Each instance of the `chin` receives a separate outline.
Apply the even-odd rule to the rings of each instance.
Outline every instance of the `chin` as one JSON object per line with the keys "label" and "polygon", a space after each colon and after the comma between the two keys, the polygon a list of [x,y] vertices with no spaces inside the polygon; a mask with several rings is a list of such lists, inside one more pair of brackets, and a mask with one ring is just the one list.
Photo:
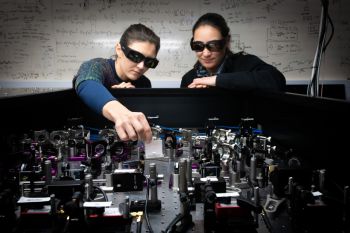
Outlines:
{"label": "chin", "polygon": [[218,65],[218,64],[213,62],[209,63],[201,62],[201,65],[208,70],[210,70],[215,69]]}
{"label": "chin", "polygon": [[133,75],[129,75],[128,77],[129,81],[135,81],[141,77],[139,76]]}

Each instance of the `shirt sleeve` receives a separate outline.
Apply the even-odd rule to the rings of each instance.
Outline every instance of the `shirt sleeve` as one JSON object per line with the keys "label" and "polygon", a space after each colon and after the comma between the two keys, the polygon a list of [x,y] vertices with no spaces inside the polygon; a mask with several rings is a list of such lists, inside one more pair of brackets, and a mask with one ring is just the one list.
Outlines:
{"label": "shirt sleeve", "polygon": [[189,71],[182,77],[181,81],[180,88],[186,88],[192,83],[194,78],[196,78],[196,73],[194,69],[193,69]]}
{"label": "shirt sleeve", "polygon": [[216,81],[216,86],[220,88],[245,91],[250,90],[259,90],[280,91],[284,91],[285,87],[285,81],[284,76],[276,70],[272,69],[271,70],[255,71],[249,71],[230,73],[218,74]]}
{"label": "shirt sleeve", "polygon": [[116,99],[101,83],[93,80],[85,80],[85,81],[80,83],[80,84],[76,89],[78,95],[86,105],[97,113],[102,114],[102,110],[105,104],[108,102]]}
{"label": "shirt sleeve", "polygon": [[271,65],[264,62],[258,58],[254,56],[245,56],[242,60],[239,65],[241,69],[240,71],[236,72],[218,74],[216,81],[216,86],[220,88],[245,91],[250,90],[260,90],[275,91],[277,92],[285,90],[286,82],[285,78],[281,72]]}

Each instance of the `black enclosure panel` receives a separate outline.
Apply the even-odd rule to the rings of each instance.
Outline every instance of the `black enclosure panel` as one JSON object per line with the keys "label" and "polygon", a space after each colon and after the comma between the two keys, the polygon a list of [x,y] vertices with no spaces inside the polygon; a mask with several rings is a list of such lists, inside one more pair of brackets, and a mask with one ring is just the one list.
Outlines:
{"label": "black enclosure panel", "polygon": [[[240,94],[234,95],[228,92],[222,92],[215,90],[166,89],[120,89],[118,90],[111,90],[113,94],[132,111],[142,112],[147,116],[159,116],[159,120],[152,120],[152,123],[161,124],[168,127],[205,127],[208,119],[214,117],[218,118],[218,124],[237,124],[242,116],[244,116],[246,100]],[[67,120],[72,118],[76,119],[81,118],[81,122],[92,127],[102,127],[112,124],[100,115],[88,109],[76,95],[73,89],[55,92],[0,99],[0,103],[4,112],[2,124],[3,129],[36,129],[61,127],[68,124]]]}
{"label": "black enclosure panel", "polygon": [[[300,157],[304,159],[311,165],[317,167],[328,167],[341,175],[347,167],[345,162],[350,153],[348,148],[350,127],[350,103],[346,101],[322,98],[313,98],[301,95],[286,93],[235,93],[213,89],[198,90],[186,89],[120,89],[111,91],[117,98],[131,110],[143,112],[147,116],[159,116],[159,119],[154,119],[150,122],[168,127],[185,128],[204,128],[208,123],[208,118],[218,117],[217,125],[237,126],[242,117],[254,117],[257,124],[261,125],[265,135],[272,136],[276,142],[287,148],[293,148]],[[1,122],[2,138],[6,138],[8,134],[16,132],[20,133],[29,130],[37,130],[44,129],[53,130],[79,123],[87,126],[100,128],[113,125],[100,115],[91,111],[76,95],[73,89],[56,92],[0,99],[1,112],[2,118]],[[349,176],[342,176],[345,180],[350,178],[344,178]]]}

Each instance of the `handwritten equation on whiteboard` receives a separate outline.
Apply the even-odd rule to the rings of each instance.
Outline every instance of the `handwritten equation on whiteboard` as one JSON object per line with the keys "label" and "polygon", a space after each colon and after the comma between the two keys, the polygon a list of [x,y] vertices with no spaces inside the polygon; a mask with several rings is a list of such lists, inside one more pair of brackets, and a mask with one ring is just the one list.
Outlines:
{"label": "handwritten equation on whiteboard", "polygon": [[[147,76],[152,80],[179,80],[194,64],[196,60],[195,54],[190,50],[189,42],[192,36],[192,26],[201,14],[208,12],[217,12],[224,16],[231,28],[231,49],[235,52],[243,51],[257,55],[265,61],[274,65],[285,74],[287,79],[310,79],[312,63],[317,44],[321,9],[319,2],[311,0],[198,0],[191,1],[183,0],[174,1],[164,0],[66,0],[59,1],[49,0],[0,0],[1,7],[0,16],[0,80],[17,82],[24,81],[34,82],[39,81],[70,81],[83,61],[97,57],[109,58],[114,55],[114,48],[124,30],[132,23],[142,23],[152,28],[161,38],[161,48],[158,55],[160,62],[157,69],[148,71]],[[345,0],[330,1],[330,12],[337,31],[327,53],[322,73],[326,75],[325,79],[348,79],[350,75],[350,17],[345,10],[350,8],[350,2]]]}

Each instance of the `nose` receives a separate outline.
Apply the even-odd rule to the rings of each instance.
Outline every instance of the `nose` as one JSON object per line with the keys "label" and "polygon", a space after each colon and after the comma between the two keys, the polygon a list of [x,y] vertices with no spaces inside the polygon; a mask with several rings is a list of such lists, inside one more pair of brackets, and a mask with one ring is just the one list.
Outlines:
{"label": "nose", "polygon": [[144,61],[142,61],[138,63],[137,66],[139,69],[144,69],[145,68]]}
{"label": "nose", "polygon": [[209,50],[205,47],[202,53],[204,57],[205,56],[210,56],[211,55],[211,51]]}

